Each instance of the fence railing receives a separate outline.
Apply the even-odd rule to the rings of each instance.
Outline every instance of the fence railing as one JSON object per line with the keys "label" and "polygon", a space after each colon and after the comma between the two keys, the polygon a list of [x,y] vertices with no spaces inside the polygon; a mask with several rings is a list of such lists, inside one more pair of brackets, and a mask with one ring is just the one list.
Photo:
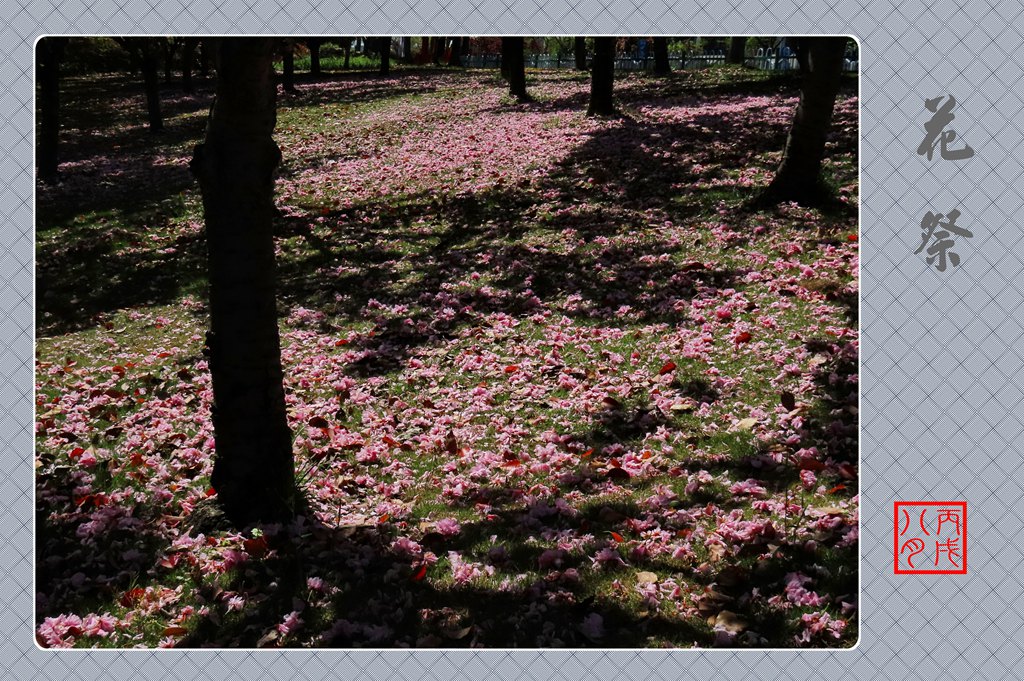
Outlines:
{"label": "fence railing", "polygon": [[[782,56],[759,50],[759,54],[745,57],[744,65],[760,70],[777,71],[799,70],[799,63],[795,56]],[[675,53],[669,55],[669,65],[676,70],[699,69],[726,62],[726,55],[722,54],[695,54]],[[560,56],[534,54],[525,56],[526,67],[536,69],[571,69],[575,67],[575,60],[572,55]],[[619,55],[615,60],[615,69],[619,71],[647,71],[655,69],[653,56],[637,57]],[[501,54],[464,55],[462,61],[464,66],[472,68],[501,68]],[[857,59],[847,58],[844,62],[844,71],[856,72],[859,66]]]}

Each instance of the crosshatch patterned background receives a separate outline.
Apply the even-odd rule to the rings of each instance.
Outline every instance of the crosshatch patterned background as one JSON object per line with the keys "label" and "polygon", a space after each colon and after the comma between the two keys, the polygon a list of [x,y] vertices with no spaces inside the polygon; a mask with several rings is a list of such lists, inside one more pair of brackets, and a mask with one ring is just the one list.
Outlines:
{"label": "crosshatch patterned background", "polygon": [[[755,678],[1008,678],[1024,656],[1022,517],[1024,513],[1024,343],[1024,234],[1019,225],[1024,199],[1024,7],[1018,0],[836,1],[774,2],[767,0],[604,0],[459,0],[442,4],[401,0],[304,1],[281,4],[267,0],[185,1],[116,0],[5,2],[0,32],[0,398],[0,677],[27,679],[323,679],[335,676],[369,681],[496,678],[505,681],[594,678],[600,680]],[[862,90],[862,555],[861,642],[853,651],[339,652],[63,652],[37,650],[32,636],[33,231],[32,208],[33,42],[41,34],[133,34],[205,33],[554,34],[740,34],[845,33],[861,40]],[[967,500],[970,519],[968,575],[910,576],[892,574],[892,502],[898,500]],[[968,162],[929,162],[915,153],[928,116],[922,101],[946,93],[957,97],[955,129],[977,152]],[[957,240],[962,266],[940,275],[915,254],[924,212],[946,213],[955,207],[974,238]]]}

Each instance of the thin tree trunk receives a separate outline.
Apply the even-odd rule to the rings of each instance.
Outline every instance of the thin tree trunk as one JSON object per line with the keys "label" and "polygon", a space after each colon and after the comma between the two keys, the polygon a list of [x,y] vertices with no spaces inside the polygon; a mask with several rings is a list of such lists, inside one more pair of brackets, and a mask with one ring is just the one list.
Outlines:
{"label": "thin tree trunk", "polygon": [[379,38],[380,62],[380,75],[386,77],[390,75],[391,36]]}
{"label": "thin tree trunk", "polygon": [[40,40],[37,45],[37,79],[39,90],[39,135],[36,158],[39,179],[51,185],[58,181],[60,113],[60,66],[67,39],[58,37],[48,37]]}
{"label": "thin tree trunk", "polygon": [[289,92],[295,92],[294,75],[294,44],[291,39],[284,39],[281,46],[282,51],[283,87],[284,91]]}
{"label": "thin tree trunk", "polygon": [[671,73],[671,66],[669,61],[668,46],[668,41],[666,37],[653,37],[653,49],[655,64],[654,71],[656,75],[667,75]]}
{"label": "thin tree trunk", "polygon": [[228,518],[238,525],[287,519],[295,508],[294,465],[290,431],[287,422],[274,284],[274,243],[272,231],[274,172],[281,155],[272,137],[276,116],[272,57],[276,40],[272,38],[220,38],[216,44],[217,91],[204,142],[197,146],[191,165],[201,187],[207,238],[211,327],[207,339],[214,402],[212,412],[216,452],[211,483]]}
{"label": "thin tree trunk", "polygon": [[574,53],[575,69],[578,70],[583,71],[587,70],[587,60],[586,39],[583,37],[576,37],[574,41]]}
{"label": "thin tree trunk", "polygon": [[445,46],[446,38],[436,37],[434,38],[433,57],[433,61],[434,65],[439,66],[441,65],[441,60],[445,50]]}
{"label": "thin tree trunk", "polygon": [[727,63],[740,65],[744,64],[746,43],[748,38],[744,36],[735,36],[731,38],[727,59]]}
{"label": "thin tree trunk", "polygon": [[343,69],[348,70],[350,67],[350,60],[352,48],[352,40],[350,37],[343,40],[343,48],[344,56]]}
{"label": "thin tree trunk", "polygon": [[810,39],[806,38],[794,38],[792,47],[794,55],[798,63],[800,73],[805,76],[809,73],[811,68],[809,58],[809,53]]}
{"label": "thin tree trunk", "polygon": [[607,37],[599,37],[594,39],[594,54],[592,66],[592,80],[588,115],[611,115],[615,113],[613,98],[615,45],[615,38]]}
{"label": "thin tree trunk", "polygon": [[793,200],[802,203],[815,203],[824,198],[826,192],[821,179],[821,166],[828,132],[838,91],[840,86],[846,38],[833,38],[815,37],[805,38],[809,62],[809,72],[803,79],[800,100],[795,113],[781,164],[763,198],[776,202]]}
{"label": "thin tree trunk", "polygon": [[207,44],[207,39],[202,39],[199,44],[199,57],[200,75],[205,78],[209,75],[209,50]]}
{"label": "thin tree trunk", "polygon": [[160,98],[160,87],[158,71],[159,67],[158,47],[151,38],[142,38],[140,47],[141,55],[141,65],[147,108],[149,127],[151,132],[160,132],[163,128]]}
{"label": "thin tree trunk", "polygon": [[195,58],[195,51],[199,40],[195,38],[184,38],[182,48],[182,55],[181,59],[182,71],[182,88],[185,93],[191,94],[193,91],[192,71]]}
{"label": "thin tree trunk", "polygon": [[453,66],[462,67],[462,62],[461,56],[462,54],[462,37],[454,37],[451,42],[451,49],[448,62],[448,66]]}
{"label": "thin tree trunk", "polygon": [[321,76],[320,50],[322,40],[314,38],[306,40],[310,55],[310,74],[313,76]]}
{"label": "thin tree trunk", "polygon": [[164,80],[165,84],[171,84],[173,79],[172,66],[173,68],[174,55],[176,51],[176,44],[173,38],[165,38],[161,40],[163,56]]}
{"label": "thin tree trunk", "polygon": [[529,101],[530,97],[526,89],[524,46],[524,39],[520,37],[502,37],[502,67],[507,71],[511,96],[515,97],[520,102]]}
{"label": "thin tree trunk", "polygon": [[411,64],[413,61],[412,42],[412,38],[408,36],[402,38],[402,61],[406,64]]}

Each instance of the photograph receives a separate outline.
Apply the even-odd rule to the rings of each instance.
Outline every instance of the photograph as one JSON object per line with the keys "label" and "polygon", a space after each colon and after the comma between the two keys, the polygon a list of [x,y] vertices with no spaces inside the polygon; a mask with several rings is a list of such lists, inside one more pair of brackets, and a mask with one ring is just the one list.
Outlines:
{"label": "photograph", "polygon": [[362,36],[49,35],[34,47],[34,372],[34,613],[25,614],[39,648],[390,649],[850,649],[860,638],[860,42],[849,35]]}

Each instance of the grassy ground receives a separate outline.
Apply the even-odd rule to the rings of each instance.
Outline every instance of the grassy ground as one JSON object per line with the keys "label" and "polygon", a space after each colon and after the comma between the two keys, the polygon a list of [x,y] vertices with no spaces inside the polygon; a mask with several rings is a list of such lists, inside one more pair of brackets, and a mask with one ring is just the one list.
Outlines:
{"label": "grassy ground", "polygon": [[794,81],[739,69],[719,68],[660,79],[632,75],[615,83],[623,117],[585,118],[587,76],[568,72],[530,74],[535,103],[515,104],[491,72],[400,70],[387,81],[362,72],[301,81],[297,95],[280,97],[277,136],[284,158],[277,186],[280,314],[289,409],[299,473],[310,511],[292,526],[220,530],[190,526],[208,494],[213,446],[205,360],[204,249],[199,196],[186,167],[210,102],[209,86],[190,97],[165,93],[166,132],[147,133],[139,88],[118,77],[67,81],[63,184],[39,188],[37,239],[37,624],[43,645],[123,646],[849,646],[857,638],[857,101],[848,91],[839,103],[825,166],[839,200],[825,212],[786,205],[765,211],[746,207],[777,166],[797,94]]}

